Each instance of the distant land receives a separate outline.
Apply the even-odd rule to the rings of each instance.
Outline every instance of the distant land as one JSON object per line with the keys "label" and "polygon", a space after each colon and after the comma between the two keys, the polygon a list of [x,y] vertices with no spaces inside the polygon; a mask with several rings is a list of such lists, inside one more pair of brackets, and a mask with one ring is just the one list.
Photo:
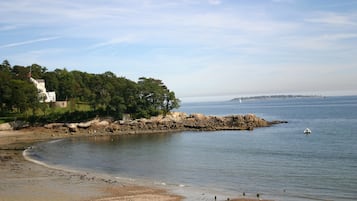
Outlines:
{"label": "distant land", "polygon": [[257,96],[241,97],[235,98],[230,100],[233,101],[245,101],[254,100],[271,99],[285,99],[302,98],[321,98],[324,96],[314,95],[265,95],[261,96]]}

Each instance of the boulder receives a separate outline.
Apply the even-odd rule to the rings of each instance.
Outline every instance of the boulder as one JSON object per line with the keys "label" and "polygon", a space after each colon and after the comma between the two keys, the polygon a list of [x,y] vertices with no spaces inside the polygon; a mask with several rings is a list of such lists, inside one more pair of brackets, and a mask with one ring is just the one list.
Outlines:
{"label": "boulder", "polygon": [[29,127],[29,123],[25,121],[15,120],[17,121],[10,122],[11,125],[14,130],[22,129],[23,128]]}
{"label": "boulder", "polygon": [[77,132],[78,130],[78,126],[77,128],[78,123],[70,123],[66,124],[66,126],[69,130],[71,132]]}
{"label": "boulder", "polygon": [[203,115],[204,114],[194,113],[196,114],[192,114],[188,117],[193,118],[197,121],[202,121],[207,119],[207,116]]}
{"label": "boulder", "polygon": [[188,115],[186,113],[182,112],[172,112],[168,114],[163,118],[167,121],[178,122],[182,122],[186,119]]}
{"label": "boulder", "polygon": [[108,120],[103,120],[101,121],[93,123],[96,125],[94,126],[103,127],[108,126],[110,123]]}
{"label": "boulder", "polygon": [[13,128],[10,123],[3,123],[1,124],[0,125],[0,131],[6,131],[13,130]]}
{"label": "boulder", "polygon": [[99,120],[97,119],[95,119],[90,121],[78,123],[77,127],[80,128],[88,128],[94,124],[99,123]]}
{"label": "boulder", "polygon": [[56,129],[64,126],[64,123],[52,123],[44,125],[44,128],[49,129]]}

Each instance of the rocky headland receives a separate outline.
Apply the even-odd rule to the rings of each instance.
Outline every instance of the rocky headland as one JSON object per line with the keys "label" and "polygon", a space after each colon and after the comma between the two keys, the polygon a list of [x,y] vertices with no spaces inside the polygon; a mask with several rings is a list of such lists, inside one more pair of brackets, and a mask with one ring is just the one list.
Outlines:
{"label": "rocky headland", "polygon": [[272,124],[287,123],[286,121],[267,121],[253,114],[222,116],[208,116],[201,114],[188,114],[180,112],[173,112],[165,116],[161,115],[147,119],[143,118],[139,119],[123,121],[114,121],[110,118],[97,118],[87,122],[71,123],[53,123],[44,125],[44,128],[58,130],[58,129],[72,133],[81,132],[86,132],[92,134],[99,132],[119,133],[118,134],[124,133],[128,134],[141,133],[170,132],[181,131],[206,131],[229,130],[253,130],[254,128],[271,126]]}

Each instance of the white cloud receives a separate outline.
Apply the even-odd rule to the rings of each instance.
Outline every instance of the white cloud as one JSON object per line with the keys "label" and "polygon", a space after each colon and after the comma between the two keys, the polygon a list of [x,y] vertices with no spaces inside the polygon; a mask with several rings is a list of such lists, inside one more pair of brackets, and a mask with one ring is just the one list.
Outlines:
{"label": "white cloud", "polygon": [[0,26],[0,31],[8,31],[17,29],[17,26],[13,25],[6,25],[4,26]]}
{"label": "white cloud", "polygon": [[209,0],[209,3],[213,5],[218,5],[222,3],[222,1],[220,0]]}
{"label": "white cloud", "polygon": [[105,42],[98,43],[91,46],[89,49],[94,49],[102,47],[116,45],[120,44],[136,42],[138,39],[136,37],[132,36],[123,36],[125,37],[121,37],[113,38]]}
{"label": "white cloud", "polygon": [[43,37],[45,38],[40,38],[36,39],[23,41],[19,42],[12,43],[1,45],[0,44],[0,48],[8,48],[20,46],[27,45],[35,43],[43,42],[46,41],[55,40],[61,37]]}
{"label": "white cloud", "polygon": [[310,18],[306,18],[305,20],[306,22],[317,23],[339,26],[344,25],[357,25],[357,19],[355,14],[351,15],[345,14],[336,13],[328,12],[324,12],[322,13],[318,13],[318,16]]}
{"label": "white cloud", "polygon": [[333,41],[340,40],[344,40],[357,38],[357,33],[339,33],[337,34],[326,34],[321,36],[321,40]]}

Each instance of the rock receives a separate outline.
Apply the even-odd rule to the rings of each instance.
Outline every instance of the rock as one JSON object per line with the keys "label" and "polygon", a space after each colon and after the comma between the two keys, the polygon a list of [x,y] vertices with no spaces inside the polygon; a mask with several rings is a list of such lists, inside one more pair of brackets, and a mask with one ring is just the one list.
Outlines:
{"label": "rock", "polygon": [[10,123],[3,123],[1,124],[0,125],[0,131],[6,131],[13,130],[13,128]]}
{"label": "rock", "polygon": [[93,120],[91,121],[90,121],[78,123],[77,127],[80,128],[89,128],[93,123],[98,122],[97,120]]}
{"label": "rock", "polygon": [[17,120],[17,121],[10,122],[11,125],[14,130],[16,130],[24,128],[29,127],[29,123],[25,121],[21,121]]}
{"label": "rock", "polygon": [[69,130],[71,132],[77,132],[78,130],[78,126],[77,128],[78,123],[70,123],[66,124],[66,126]]}
{"label": "rock", "polygon": [[99,119],[97,118],[91,121],[78,123],[56,124],[48,124],[44,126],[47,128],[55,128],[61,126],[67,127],[69,132],[77,132],[79,128],[104,131],[113,133],[118,132],[130,133],[155,132],[177,131],[190,130],[210,131],[219,130],[252,130],[257,127],[264,127],[279,123],[285,123],[285,121],[277,121],[269,122],[253,114],[222,116],[208,116],[201,114],[195,114],[187,115],[186,113],[178,112],[172,112],[165,116],[161,115],[147,119],[143,118],[134,120],[120,121],[113,122],[113,119]]}
{"label": "rock", "polygon": [[206,117],[205,115],[196,113],[197,114],[191,114],[189,117],[193,118],[197,121],[202,121],[207,119],[207,115]]}
{"label": "rock", "polygon": [[100,127],[104,127],[109,125],[110,124],[109,121],[105,120],[101,120],[103,121],[95,122],[94,124],[95,126]]}
{"label": "rock", "polygon": [[180,112],[172,112],[168,114],[163,118],[166,120],[176,122],[181,122],[185,119],[186,119],[188,115],[186,113]]}
{"label": "rock", "polygon": [[148,120],[155,122],[156,121],[160,121],[164,118],[163,115],[160,115],[152,117]]}
{"label": "rock", "polygon": [[44,128],[51,129],[56,129],[64,126],[64,123],[52,123],[44,125]]}
{"label": "rock", "polygon": [[29,127],[29,126],[28,122],[16,120],[17,121],[14,121],[6,123],[0,124],[0,131],[16,130],[24,128]]}
{"label": "rock", "polygon": [[275,120],[268,123],[273,124],[277,124],[288,123],[288,121],[285,121]]}

